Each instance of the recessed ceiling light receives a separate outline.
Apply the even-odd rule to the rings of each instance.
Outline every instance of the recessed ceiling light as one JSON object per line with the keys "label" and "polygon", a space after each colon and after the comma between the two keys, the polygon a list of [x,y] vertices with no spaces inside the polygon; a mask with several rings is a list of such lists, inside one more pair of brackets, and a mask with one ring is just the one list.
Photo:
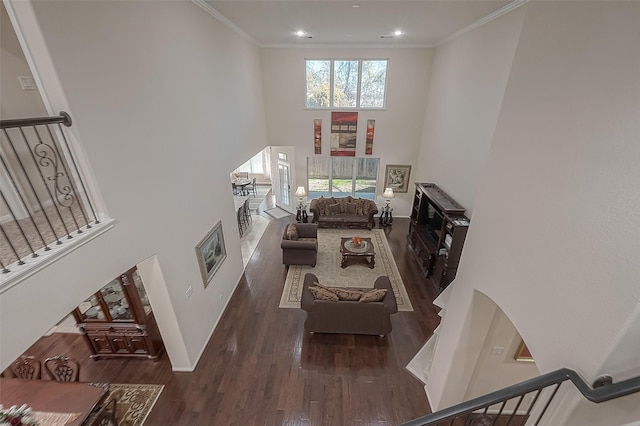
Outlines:
{"label": "recessed ceiling light", "polygon": [[404,34],[401,30],[396,30],[394,33],[395,36],[400,36]]}
{"label": "recessed ceiling light", "polygon": [[353,4],[352,7],[355,8],[360,8],[360,4]]}
{"label": "recessed ceiling light", "polygon": [[295,33],[298,37],[302,37],[306,35],[305,31],[299,30]]}

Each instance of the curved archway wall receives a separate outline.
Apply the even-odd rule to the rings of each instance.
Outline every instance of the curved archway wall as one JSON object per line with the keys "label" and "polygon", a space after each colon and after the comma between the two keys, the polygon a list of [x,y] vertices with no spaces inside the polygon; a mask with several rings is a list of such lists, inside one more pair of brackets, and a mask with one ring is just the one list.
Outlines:
{"label": "curved archway wall", "polygon": [[[637,186],[640,176],[639,111],[640,87],[637,83],[640,61],[637,44],[640,39],[640,2],[528,2],[487,159],[479,180],[472,220],[457,278],[453,283],[427,386],[433,408],[439,409],[461,401],[467,388],[470,360],[474,358],[464,343],[471,326],[465,322],[476,290],[486,294],[500,306],[517,327],[528,344],[542,373],[562,367],[574,369],[590,382],[602,373],[612,374],[616,382],[640,374],[637,353],[640,330],[640,286],[636,285],[640,270],[640,223],[635,219],[640,208]],[[597,412],[609,415],[607,424],[620,424],[640,418],[640,404],[620,410],[615,403],[599,404]],[[565,406],[563,424],[586,413],[590,403],[573,401]]]}
{"label": "curved archway wall", "polygon": [[474,332],[475,336],[469,335],[471,341],[484,336],[477,352],[478,356],[463,400],[469,400],[537,376],[540,374],[534,362],[524,362],[515,360],[514,356],[522,339],[516,328],[504,311],[492,300],[482,293],[475,291],[473,297],[473,306],[471,310],[480,321],[472,320],[471,327],[478,328]]}

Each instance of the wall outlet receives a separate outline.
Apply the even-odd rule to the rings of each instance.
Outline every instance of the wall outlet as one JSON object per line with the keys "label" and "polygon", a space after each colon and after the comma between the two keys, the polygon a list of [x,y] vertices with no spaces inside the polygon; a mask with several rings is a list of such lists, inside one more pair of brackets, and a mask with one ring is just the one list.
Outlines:
{"label": "wall outlet", "polygon": [[27,90],[37,90],[37,87],[33,78],[29,76],[18,76],[19,81],[22,89],[26,91]]}
{"label": "wall outlet", "polygon": [[491,350],[491,355],[498,356],[500,356],[504,354],[505,347],[495,346],[493,346]]}
{"label": "wall outlet", "polygon": [[186,291],[185,294],[186,299],[189,300],[193,293],[193,287],[191,286],[189,286]]}

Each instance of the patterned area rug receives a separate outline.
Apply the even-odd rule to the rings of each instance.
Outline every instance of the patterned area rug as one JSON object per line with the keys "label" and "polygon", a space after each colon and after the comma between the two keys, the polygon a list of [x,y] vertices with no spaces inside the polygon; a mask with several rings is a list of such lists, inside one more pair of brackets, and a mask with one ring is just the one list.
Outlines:
{"label": "patterned area rug", "polygon": [[[413,311],[412,306],[385,236],[383,229],[364,230],[339,229],[318,229],[318,236],[319,249],[316,267],[305,265],[291,265],[288,271],[279,308],[299,308],[302,290],[302,285],[305,273],[310,272],[317,276],[321,283],[328,286],[372,288],[377,277],[387,275],[391,282],[397,302],[399,311]],[[354,236],[367,237],[371,238],[375,248],[375,267],[371,269],[361,264],[355,264],[341,269],[340,238]]]}
{"label": "patterned area rug", "polygon": [[120,384],[110,383],[110,393],[107,398],[107,402],[115,398],[117,402],[117,417],[119,426],[138,426],[142,425],[152,409],[165,385],[133,384]]}

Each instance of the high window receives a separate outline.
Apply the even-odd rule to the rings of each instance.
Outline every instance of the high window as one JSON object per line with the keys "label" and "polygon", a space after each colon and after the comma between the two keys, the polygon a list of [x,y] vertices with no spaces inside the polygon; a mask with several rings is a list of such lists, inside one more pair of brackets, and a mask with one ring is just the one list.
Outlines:
{"label": "high window", "polygon": [[387,59],[375,60],[339,60],[335,59],[319,60],[306,59],[305,63],[306,67],[306,97],[305,104],[307,108],[321,109],[326,108],[385,108],[385,103],[387,64]]}
{"label": "high window", "polygon": [[307,157],[307,186],[309,199],[324,197],[343,197],[350,196],[375,200],[379,158],[344,157]]}

